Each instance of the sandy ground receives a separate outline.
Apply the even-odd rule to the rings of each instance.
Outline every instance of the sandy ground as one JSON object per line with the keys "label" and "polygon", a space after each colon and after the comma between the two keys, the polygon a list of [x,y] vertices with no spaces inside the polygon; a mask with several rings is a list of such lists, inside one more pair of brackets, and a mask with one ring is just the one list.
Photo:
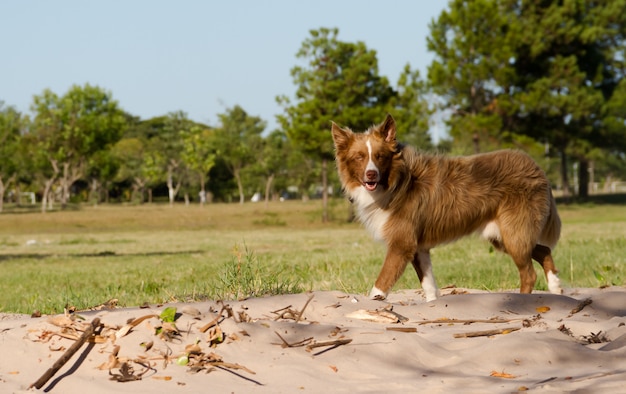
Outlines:
{"label": "sandy ground", "polygon": [[[256,393],[389,392],[468,393],[532,391],[541,392],[626,392],[626,287],[611,287],[603,289],[568,289],[563,296],[540,293],[521,295],[513,292],[491,293],[468,289],[444,289],[441,299],[426,303],[420,290],[395,291],[385,302],[368,300],[366,296],[331,292],[320,292],[259,298],[227,303],[208,302],[80,312],[75,319],[62,315],[34,318],[24,315],[0,315],[0,393],[36,392],[79,393]],[[39,390],[31,386],[63,356],[97,317],[100,322],[89,339]],[[164,312],[176,308],[173,325]]]}

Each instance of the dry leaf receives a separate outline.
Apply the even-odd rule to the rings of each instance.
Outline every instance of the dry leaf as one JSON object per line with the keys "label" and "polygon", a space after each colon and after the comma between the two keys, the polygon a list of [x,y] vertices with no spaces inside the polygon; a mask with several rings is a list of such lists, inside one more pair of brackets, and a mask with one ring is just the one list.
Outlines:
{"label": "dry leaf", "polygon": [[48,322],[56,326],[61,327],[69,327],[75,322],[70,317],[63,315],[59,315],[48,318]]}
{"label": "dry leaf", "polygon": [[550,311],[550,307],[546,306],[539,306],[541,307],[537,307],[536,310],[539,313],[545,313],[549,311]]}
{"label": "dry leaf", "polygon": [[362,320],[388,324],[389,323],[400,323],[408,320],[409,319],[392,311],[384,310],[366,310],[360,309],[345,316],[349,318]]}
{"label": "dry leaf", "polygon": [[131,331],[133,327],[131,324],[127,324],[115,332],[115,336],[117,340],[118,339],[121,338],[125,336]]}
{"label": "dry leaf", "polygon": [[185,350],[186,353],[189,354],[198,354],[202,353],[202,351],[200,347],[197,343],[192,344],[186,345]]}
{"label": "dry leaf", "polygon": [[49,346],[49,350],[52,351],[61,351],[65,350],[65,347],[63,345],[59,344],[55,346],[51,345]]}
{"label": "dry leaf", "polygon": [[495,377],[508,379],[512,379],[517,378],[517,376],[503,372],[492,371],[490,375],[490,376]]}

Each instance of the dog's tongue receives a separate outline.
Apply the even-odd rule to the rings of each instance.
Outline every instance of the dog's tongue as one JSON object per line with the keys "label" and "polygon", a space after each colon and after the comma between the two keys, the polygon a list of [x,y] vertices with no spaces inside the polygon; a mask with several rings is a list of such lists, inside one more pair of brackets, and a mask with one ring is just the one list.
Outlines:
{"label": "dog's tongue", "polygon": [[374,191],[377,187],[377,182],[367,182],[366,181],[365,186],[368,191]]}

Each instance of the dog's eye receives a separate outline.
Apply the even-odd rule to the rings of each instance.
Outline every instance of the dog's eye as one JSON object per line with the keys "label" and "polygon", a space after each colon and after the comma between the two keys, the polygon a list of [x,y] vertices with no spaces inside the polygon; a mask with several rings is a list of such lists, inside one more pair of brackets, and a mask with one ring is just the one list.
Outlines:
{"label": "dog's eye", "polygon": [[365,155],[361,153],[354,155],[354,160],[359,161],[363,161],[365,159]]}

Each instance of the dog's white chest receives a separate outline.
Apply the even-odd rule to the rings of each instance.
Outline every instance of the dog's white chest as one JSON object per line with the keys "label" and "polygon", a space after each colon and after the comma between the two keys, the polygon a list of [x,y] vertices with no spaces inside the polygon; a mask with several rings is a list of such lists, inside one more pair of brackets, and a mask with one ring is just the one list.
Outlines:
{"label": "dog's white chest", "polygon": [[384,240],[384,229],[390,215],[388,211],[381,209],[376,202],[372,192],[367,191],[364,187],[359,187],[350,192],[350,196],[356,209],[356,213],[358,218],[372,235],[377,240]]}

